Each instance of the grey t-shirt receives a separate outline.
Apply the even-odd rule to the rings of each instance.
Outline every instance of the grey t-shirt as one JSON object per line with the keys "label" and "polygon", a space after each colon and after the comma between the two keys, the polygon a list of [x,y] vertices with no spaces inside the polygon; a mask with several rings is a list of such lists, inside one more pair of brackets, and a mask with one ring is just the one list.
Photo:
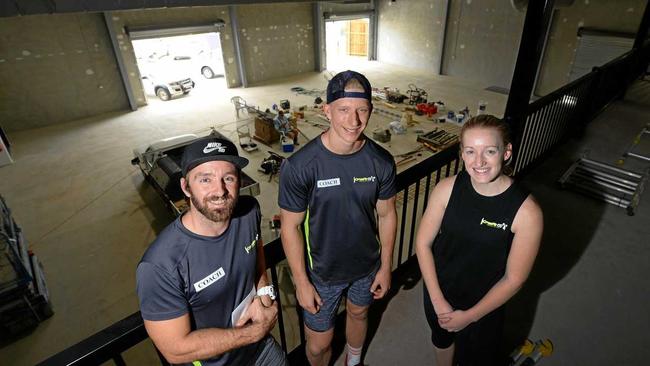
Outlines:
{"label": "grey t-shirt", "polygon": [[339,155],[329,151],[318,136],[282,163],[280,175],[279,207],[292,212],[306,212],[304,227],[306,245],[307,269],[321,281],[331,284],[348,282],[361,278],[378,268],[380,256],[380,247],[375,209],[377,201],[391,198],[396,194],[395,179],[396,168],[393,157],[387,151],[370,139],[366,139],[364,146],[358,151],[349,155]]}
{"label": "grey t-shirt", "polygon": [[[257,255],[256,247],[259,239],[261,214],[258,203],[255,198],[248,196],[240,196],[226,232],[217,237],[208,237],[195,234],[184,227],[180,217],[166,228],[161,233],[146,251],[136,270],[137,290],[143,319],[155,321],[173,319],[189,312],[192,330],[207,328],[229,328],[233,326],[231,318],[232,312],[246,297],[255,286]],[[259,344],[253,344],[232,351],[209,360],[201,360],[202,365],[246,365],[254,356]]]}

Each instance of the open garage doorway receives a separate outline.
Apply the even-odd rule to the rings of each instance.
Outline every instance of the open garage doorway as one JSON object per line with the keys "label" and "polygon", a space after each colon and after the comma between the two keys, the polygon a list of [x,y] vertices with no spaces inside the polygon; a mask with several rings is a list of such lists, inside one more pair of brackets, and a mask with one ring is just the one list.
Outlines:
{"label": "open garage doorway", "polygon": [[200,98],[218,95],[227,88],[225,75],[225,71],[219,33],[214,32],[132,40],[143,88],[148,104],[187,97]]}
{"label": "open garage doorway", "polygon": [[329,20],[325,22],[326,40],[326,62],[328,70],[335,70],[339,71],[352,68],[357,64],[367,62],[369,54],[369,18],[364,18],[345,20]]}

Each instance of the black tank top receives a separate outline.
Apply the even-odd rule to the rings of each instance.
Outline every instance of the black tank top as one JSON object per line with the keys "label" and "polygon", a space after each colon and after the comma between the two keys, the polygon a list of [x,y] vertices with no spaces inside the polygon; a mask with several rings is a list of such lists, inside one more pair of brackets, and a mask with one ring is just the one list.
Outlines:
{"label": "black tank top", "polygon": [[457,175],[448,204],[443,217],[440,231],[434,242],[433,251],[439,283],[443,294],[452,307],[465,310],[476,304],[504,275],[508,256],[514,235],[511,230],[513,220],[521,205],[530,193],[515,182],[502,193],[495,196],[483,196],[476,192],[471,183],[469,174],[464,170]]}

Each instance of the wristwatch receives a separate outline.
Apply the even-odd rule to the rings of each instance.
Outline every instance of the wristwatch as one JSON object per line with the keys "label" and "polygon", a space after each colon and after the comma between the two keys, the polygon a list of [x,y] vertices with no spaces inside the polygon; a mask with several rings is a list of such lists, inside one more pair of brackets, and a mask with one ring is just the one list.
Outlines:
{"label": "wristwatch", "polygon": [[276,297],[275,291],[273,285],[268,285],[259,289],[258,288],[256,295],[259,296],[268,295],[272,301],[276,299]]}

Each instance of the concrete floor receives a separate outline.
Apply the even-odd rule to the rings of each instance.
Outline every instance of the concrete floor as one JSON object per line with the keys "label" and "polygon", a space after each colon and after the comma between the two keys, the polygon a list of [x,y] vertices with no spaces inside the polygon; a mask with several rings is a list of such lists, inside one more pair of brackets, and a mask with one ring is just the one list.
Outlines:
{"label": "concrete floor", "polygon": [[[525,177],[524,182],[533,192],[543,209],[545,218],[545,232],[539,255],[528,282],[509,304],[506,331],[508,349],[512,349],[527,337],[533,340],[548,338],[554,343],[555,353],[538,364],[545,365],[570,366],[577,365],[609,365],[636,366],[647,365],[650,355],[646,336],[650,323],[648,282],[650,249],[650,194],[646,191],[634,216],[628,216],[623,208],[603,203],[570,191],[561,190],[556,184],[557,180],[582,153],[588,150],[592,159],[614,165],[648,121],[650,114],[650,82],[638,82],[627,94],[626,98],[614,103],[590,124],[582,139],[569,141]],[[430,337],[422,307],[422,283],[416,270],[411,279],[389,302],[381,304],[373,316],[376,325],[369,327],[374,334],[365,359],[366,365],[435,365]],[[650,168],[650,163],[628,157],[621,167],[638,171]],[[647,139],[640,150],[650,156],[650,145]],[[342,356],[337,364],[342,365]]]}
{"label": "concrete floor", "polygon": [[[137,310],[133,270],[147,246],[160,230],[172,220],[158,195],[144,181],[138,169],[129,164],[134,147],[143,147],[155,140],[179,134],[202,132],[215,125],[234,138],[236,121],[230,98],[236,94],[256,105],[267,106],[287,98],[295,105],[310,104],[314,97],[294,96],[288,89],[293,86],[324,89],[326,84],[322,74],[308,73],[246,89],[218,89],[201,94],[198,88],[188,97],[165,103],[155,102],[135,112],[119,112],[54,126],[9,134],[16,164],[0,168],[0,191],[10,205],[30,244],[43,262],[56,313],[28,336],[0,348],[0,364],[31,365],[71,345]],[[543,248],[531,280],[514,302],[511,325],[511,336],[530,334],[531,338],[549,337],[554,341],[558,352],[545,363],[561,365],[590,364],[640,365],[649,352],[641,347],[643,330],[648,328],[647,258],[648,218],[650,208],[646,194],[635,217],[626,216],[624,210],[557,189],[553,183],[583,148],[563,148],[526,178],[545,210],[546,230]],[[386,305],[366,356],[367,365],[434,364],[421,307],[421,283],[410,290],[402,289]],[[474,110],[478,100],[488,101],[488,112],[501,114],[507,96],[482,90],[485,85],[374,63],[354,66],[366,73],[374,86],[395,86],[404,90],[411,82],[428,91],[430,100],[442,100],[455,111],[467,105]],[[643,125],[650,109],[649,93],[638,91],[624,101],[617,103],[593,122],[579,146],[589,146],[595,159],[614,162]],[[277,211],[272,186],[252,165],[246,171],[262,184],[260,200],[265,218]],[[124,355],[129,364],[151,364],[156,359],[147,341]],[[407,148],[397,143],[395,150]]]}
{"label": "concrete floor", "polygon": [[[148,146],[152,141],[185,133],[206,134],[210,126],[218,126],[218,130],[234,140],[237,122],[230,97],[238,95],[253,104],[268,107],[282,99],[290,99],[294,106],[313,103],[314,96],[294,95],[289,89],[294,86],[325,90],[327,73],[309,73],[244,89],[224,89],[222,78],[199,83],[189,96],[166,102],[151,100],[149,105],[134,112],[117,112],[43,128],[9,133],[15,164],[0,168],[0,191],[23,229],[29,244],[42,261],[56,314],[27,336],[9,344],[0,344],[0,364],[23,365],[33,364],[75,343],[136,311],[138,307],[134,289],[134,270],[142,254],[158,232],[173,220],[152,187],[145,184],[138,169],[130,164],[133,148]],[[501,115],[507,96],[482,90],[488,86],[442,76],[432,76],[414,70],[366,62],[349,67],[364,72],[376,87],[391,86],[406,91],[410,82],[429,91],[429,100],[441,100],[456,111],[466,106],[474,110],[479,100],[488,101],[488,111]],[[259,197],[265,221],[278,211],[276,203],[277,184],[255,170],[266,153],[266,147],[262,145],[260,151],[247,155],[253,161],[245,171],[260,183],[262,193]],[[150,364],[156,357],[145,343],[125,354],[128,363]],[[397,153],[414,149],[414,141],[397,135],[386,147]],[[376,114],[367,131],[391,121]],[[316,136],[321,130],[304,125],[307,136]],[[432,129],[433,123],[422,121],[421,128]]]}

